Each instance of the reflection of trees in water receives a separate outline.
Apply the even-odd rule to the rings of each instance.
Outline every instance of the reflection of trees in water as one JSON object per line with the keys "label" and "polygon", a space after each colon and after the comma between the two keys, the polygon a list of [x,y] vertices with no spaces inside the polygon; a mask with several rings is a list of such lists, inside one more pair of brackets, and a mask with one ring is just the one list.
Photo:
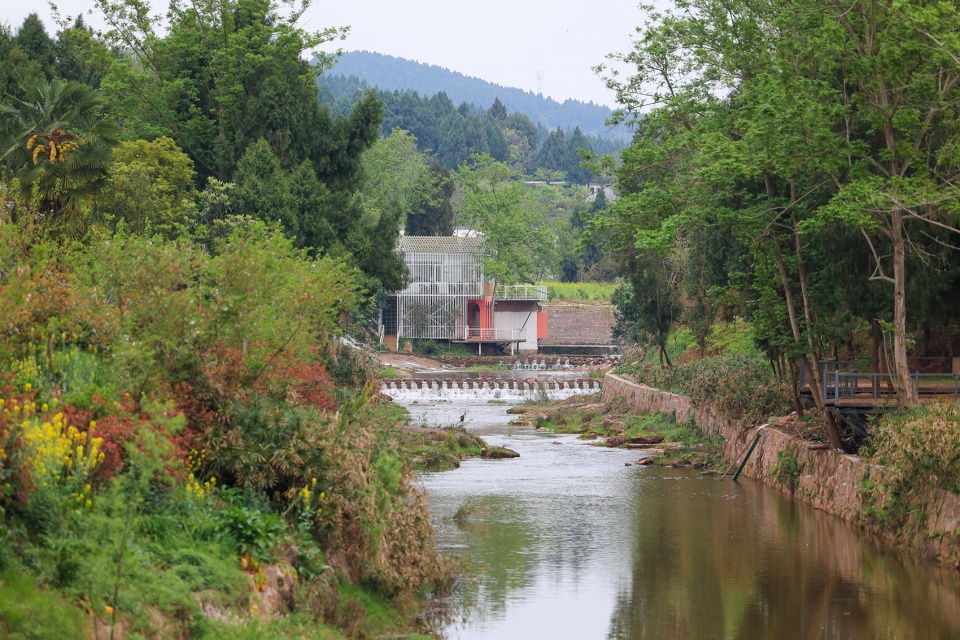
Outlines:
{"label": "reflection of trees in water", "polygon": [[[511,592],[528,586],[535,577],[530,568],[534,560],[532,549],[536,543],[537,533],[534,523],[527,519],[527,515],[513,498],[486,496],[461,507],[461,513],[455,519],[458,529],[465,535],[466,543],[470,548],[469,561],[469,573],[476,576],[475,580],[467,579],[463,584],[463,606],[482,618],[489,614],[502,614]],[[483,607],[475,606],[482,601]]]}
{"label": "reflection of trees in water", "polygon": [[960,633],[960,587],[955,575],[944,581],[933,566],[904,566],[896,557],[865,545],[855,529],[828,515],[789,502],[770,489],[748,482],[739,486],[713,479],[665,479],[654,472],[632,499],[637,522],[632,551],[633,563],[631,584],[618,595],[608,637],[620,639],[727,638],[956,638]]}
{"label": "reflection of trees in water", "polygon": [[629,540],[630,520],[624,521],[625,508],[621,505],[612,505],[609,498],[569,498],[563,495],[513,497],[489,496],[471,501],[463,510],[470,515],[454,520],[470,549],[468,557],[470,565],[462,587],[463,608],[471,610],[471,616],[481,620],[490,615],[499,616],[521,590],[533,587],[535,581],[544,575],[561,576],[563,580],[577,583],[581,576],[589,574],[600,545],[610,545],[610,539]]}

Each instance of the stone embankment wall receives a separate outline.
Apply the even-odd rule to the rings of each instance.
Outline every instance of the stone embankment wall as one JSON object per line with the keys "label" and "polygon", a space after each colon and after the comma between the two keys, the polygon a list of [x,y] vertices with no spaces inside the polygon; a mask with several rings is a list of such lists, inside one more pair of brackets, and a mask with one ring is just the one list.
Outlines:
{"label": "stone embankment wall", "polygon": [[[799,500],[857,525],[865,524],[862,515],[871,502],[878,503],[882,498],[877,489],[870,493],[865,492],[865,480],[871,478],[876,485],[886,470],[855,455],[849,455],[803,439],[774,425],[746,426],[719,417],[709,409],[695,409],[689,397],[655,389],[613,374],[607,374],[603,383],[603,403],[624,402],[629,410],[639,413],[655,411],[675,412],[679,421],[687,421],[692,415],[698,427],[721,435],[724,440],[724,460],[739,465],[760,430],[761,438],[742,474],[771,485]],[[960,496],[944,491],[938,491],[927,497],[925,513],[915,526],[899,531],[873,531],[893,543],[960,569]],[[778,453],[792,451],[798,463],[799,477],[796,485],[777,479]]]}
{"label": "stone embankment wall", "polygon": [[595,307],[579,306],[561,306],[554,304],[547,304],[546,309],[548,316],[548,337],[540,342],[544,345],[608,345],[613,344],[612,331],[615,321],[612,306]]}

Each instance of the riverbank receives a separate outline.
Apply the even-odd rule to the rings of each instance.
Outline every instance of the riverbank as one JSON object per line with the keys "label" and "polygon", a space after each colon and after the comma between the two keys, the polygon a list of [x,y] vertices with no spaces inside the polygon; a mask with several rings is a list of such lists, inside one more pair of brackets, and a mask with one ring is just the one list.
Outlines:
{"label": "riverbank", "polygon": [[960,570],[960,496],[944,490],[928,490],[918,503],[921,507],[901,518],[892,518],[886,513],[878,513],[878,509],[897,500],[885,480],[890,471],[858,456],[847,454],[801,437],[802,431],[790,417],[758,425],[747,425],[722,417],[713,406],[696,406],[689,397],[652,388],[609,372],[605,377],[601,402],[605,407],[618,402],[637,414],[664,412],[675,415],[678,422],[693,421],[701,430],[722,438],[722,461],[730,465],[739,464],[759,433],[758,445],[744,467],[742,475],[770,485],[800,501],[837,516],[915,555],[934,560]]}

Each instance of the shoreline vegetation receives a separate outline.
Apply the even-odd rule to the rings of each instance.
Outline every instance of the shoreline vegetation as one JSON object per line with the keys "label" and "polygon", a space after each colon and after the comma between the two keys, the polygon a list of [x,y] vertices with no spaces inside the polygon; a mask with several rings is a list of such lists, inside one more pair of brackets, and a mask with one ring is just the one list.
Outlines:
{"label": "shoreline vegetation", "polygon": [[216,242],[211,252],[190,241],[174,242],[116,232],[94,236],[85,243],[71,243],[29,222],[0,226],[0,260],[8,266],[0,288],[0,538],[0,637],[263,638],[426,637],[440,621],[422,616],[425,599],[450,587],[457,566],[434,549],[426,497],[413,486],[414,463],[454,465],[464,447],[478,453],[483,444],[462,433],[444,430],[438,453],[422,454],[404,435],[405,412],[376,399],[378,365],[374,354],[341,342],[340,316],[351,313],[358,299],[351,268],[337,259],[311,259],[280,234],[256,222]]}
{"label": "shoreline vegetation", "polygon": [[634,414],[624,402],[603,403],[598,395],[590,396],[578,396],[564,400],[525,404],[510,408],[507,412],[520,416],[510,423],[517,425],[531,425],[536,428],[562,434],[579,434],[581,440],[590,441],[596,446],[627,448],[636,450],[638,455],[637,465],[654,465],[699,470],[704,473],[721,473],[727,470],[721,459],[723,448],[721,439],[702,430],[691,422],[678,422],[675,413],[655,412],[644,414]]}
{"label": "shoreline vegetation", "polygon": [[[907,553],[927,557],[960,570],[960,533],[956,520],[960,507],[960,403],[947,401],[887,413],[872,422],[872,435],[857,454],[814,459],[817,452],[834,452],[824,438],[818,415],[809,410],[803,418],[789,411],[789,391],[780,385],[769,366],[746,353],[685,361],[666,368],[627,362],[613,371],[634,388],[603,392],[603,397],[581,398],[515,406],[508,411],[519,415],[513,424],[527,424],[561,433],[576,433],[597,445],[638,449],[639,463],[688,468],[725,476],[738,467],[759,426],[775,429],[784,435],[771,462],[752,462],[748,469],[754,478],[774,486],[791,497],[836,514]],[[861,471],[851,495],[834,493],[836,466],[845,460]],[[640,391],[653,398],[645,404],[668,410],[637,410],[630,396]],[[709,417],[708,426],[697,426],[697,416]]]}

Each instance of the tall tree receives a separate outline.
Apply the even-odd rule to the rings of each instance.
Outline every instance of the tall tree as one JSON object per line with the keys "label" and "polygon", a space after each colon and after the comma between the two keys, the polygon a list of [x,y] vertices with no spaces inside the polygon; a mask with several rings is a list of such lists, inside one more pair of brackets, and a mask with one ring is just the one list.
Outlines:
{"label": "tall tree", "polygon": [[54,77],[56,58],[54,43],[39,17],[36,13],[31,13],[25,19],[13,40],[27,58],[38,63],[43,74],[43,79],[49,81]]}
{"label": "tall tree", "polygon": [[520,282],[534,282],[557,270],[556,238],[548,223],[545,208],[522,183],[512,178],[512,172],[506,164],[494,161],[490,155],[476,155],[457,172],[457,181],[464,194],[456,207],[460,221],[480,234],[483,239],[481,254],[485,276],[498,284],[514,284]]}

